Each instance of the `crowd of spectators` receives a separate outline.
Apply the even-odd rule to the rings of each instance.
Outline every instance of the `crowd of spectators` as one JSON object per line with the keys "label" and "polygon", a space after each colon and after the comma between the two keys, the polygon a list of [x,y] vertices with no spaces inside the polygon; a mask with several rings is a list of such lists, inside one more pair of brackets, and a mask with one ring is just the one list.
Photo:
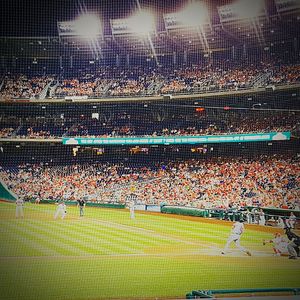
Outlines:
{"label": "crowd of spectators", "polygon": [[6,137],[11,136],[13,132],[15,138],[61,138],[62,136],[81,137],[108,137],[141,136],[161,136],[204,135],[269,132],[297,131],[300,125],[299,117],[299,113],[295,112],[289,112],[271,111],[273,112],[233,110],[227,111],[211,110],[200,113],[195,112],[191,114],[188,112],[180,111],[175,115],[172,114],[165,116],[163,120],[159,120],[147,111],[136,113],[134,109],[132,111],[117,113],[110,113],[97,118],[92,118],[92,116],[78,116],[58,118],[53,117],[43,118],[27,118],[24,120],[15,117],[15,124],[21,124],[17,129],[12,126],[14,120],[11,116],[9,123],[5,126],[0,123],[0,137]]}
{"label": "crowd of spectators", "polygon": [[298,82],[300,82],[300,65],[296,65],[286,66],[282,65],[284,66],[276,67],[271,71],[273,71],[269,81],[270,84],[290,84]]}
{"label": "crowd of spectators", "polygon": [[271,157],[263,156],[254,159],[236,158],[214,158],[210,160],[201,161],[192,159],[188,160],[151,163],[149,162],[140,162],[135,164],[125,163],[104,163],[51,166],[43,164],[27,164],[15,167],[0,168],[0,176],[12,191],[22,198],[62,200],[77,200],[86,197],[91,201],[103,203],[125,203],[133,191],[137,196],[137,204],[154,204],[159,205],[163,202],[170,205],[180,205],[201,208],[225,208],[251,206],[299,209],[300,169],[300,161],[296,158],[281,157],[276,155]]}
{"label": "crowd of spectators", "polygon": [[97,86],[97,82],[95,81],[90,81],[92,82],[86,81],[80,81],[77,79],[73,79],[69,80],[65,79],[60,83],[56,89],[55,93],[61,97],[66,96],[92,96],[95,94],[95,90]]}
{"label": "crowd of spectators", "polygon": [[220,68],[208,67],[202,68],[195,66],[193,67],[189,67],[176,71],[170,75],[161,89],[161,93],[176,93],[219,90],[234,90],[246,88],[251,88],[254,79],[264,72],[261,67],[248,66],[247,68],[236,67],[232,68]]}
{"label": "crowd of spectators", "polygon": [[15,129],[11,127],[7,128],[4,128],[0,129],[0,138],[5,138],[11,136],[11,135]]}
{"label": "crowd of spectators", "polygon": [[[138,96],[168,94],[191,93],[214,91],[220,91],[237,90],[254,87],[256,80],[264,74],[268,74],[261,85],[276,84],[292,84],[300,81],[300,65],[295,64],[289,65],[281,64],[277,65],[273,64],[261,63],[254,65],[235,65],[224,62],[224,64],[202,66],[198,65],[175,68],[174,69],[161,67],[154,68],[140,67],[133,67],[125,69],[118,67],[103,67],[93,71],[94,72],[81,70],[77,75],[57,76],[55,80],[57,83],[51,96],[53,98],[60,98],[69,96],[105,97]],[[45,76],[28,78],[25,74],[16,76],[5,76],[3,80],[3,85],[0,92],[1,99],[22,98],[36,99],[48,82],[53,82],[54,76]]]}
{"label": "crowd of spectators", "polygon": [[47,84],[53,80],[51,77],[44,76],[28,78],[26,75],[20,75],[18,76],[5,76],[3,80],[3,85],[0,91],[0,98],[4,99],[23,98],[32,99],[36,99],[42,91]]}

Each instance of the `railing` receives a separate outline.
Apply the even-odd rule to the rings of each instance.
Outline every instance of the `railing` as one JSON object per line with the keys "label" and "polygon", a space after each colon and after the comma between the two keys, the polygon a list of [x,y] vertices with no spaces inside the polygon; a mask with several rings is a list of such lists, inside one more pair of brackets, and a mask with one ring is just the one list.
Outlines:
{"label": "railing", "polygon": [[214,298],[214,295],[222,295],[222,296],[230,294],[234,294],[235,297],[237,297],[237,294],[241,295],[249,294],[252,296],[255,294],[262,294],[266,295],[273,296],[279,293],[283,293],[293,295],[300,295],[300,288],[262,288],[260,289],[230,289],[208,290],[195,290],[190,293],[186,294],[186,299],[212,298]]}

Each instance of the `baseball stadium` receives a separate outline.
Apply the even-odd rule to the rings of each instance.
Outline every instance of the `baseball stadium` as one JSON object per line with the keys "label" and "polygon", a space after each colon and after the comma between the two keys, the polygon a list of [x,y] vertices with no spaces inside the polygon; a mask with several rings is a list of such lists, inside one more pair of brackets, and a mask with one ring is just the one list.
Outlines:
{"label": "baseball stadium", "polygon": [[300,2],[295,0],[134,0],[9,0],[0,3],[0,286],[0,300],[107,300],[236,299],[300,299],[300,14]]}

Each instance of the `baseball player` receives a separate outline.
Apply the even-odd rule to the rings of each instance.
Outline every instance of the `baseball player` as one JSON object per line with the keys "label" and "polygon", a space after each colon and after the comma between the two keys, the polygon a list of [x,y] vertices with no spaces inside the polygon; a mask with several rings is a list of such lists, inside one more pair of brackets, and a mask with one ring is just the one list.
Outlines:
{"label": "baseball player", "polygon": [[55,211],[54,219],[57,219],[58,216],[61,215],[61,219],[65,219],[64,218],[66,214],[66,206],[64,202],[60,202],[57,206],[56,213]]}
{"label": "baseball player", "polygon": [[135,218],[135,210],[134,205],[135,207],[135,202],[132,200],[129,205],[130,211],[130,218],[133,219]]}
{"label": "baseball player", "polygon": [[291,229],[295,229],[295,224],[296,226],[297,219],[294,213],[292,212],[291,212],[289,217],[287,221],[287,224]]}
{"label": "baseball player", "polygon": [[251,256],[251,253],[245,248],[240,245],[240,238],[244,231],[244,228],[243,219],[238,220],[240,221],[234,223],[232,227],[230,236],[228,237],[227,242],[224,248],[225,249],[221,252],[224,256],[226,254],[228,250],[231,243],[234,242],[236,246],[240,251],[244,252],[249,256]]}
{"label": "baseball player", "polygon": [[84,199],[76,201],[78,202],[77,206],[79,206],[80,212],[80,217],[83,217],[84,213],[85,201]]}
{"label": "baseball player", "polygon": [[135,204],[137,197],[137,195],[133,193],[132,193],[127,196],[128,205],[130,212],[130,218],[133,219],[135,218]]}
{"label": "baseball player", "polygon": [[23,200],[18,198],[16,201],[16,218],[20,218],[18,217],[24,218],[24,213],[23,209],[24,205],[24,201]]}
{"label": "baseball player", "polygon": [[287,247],[289,255],[289,259],[295,259],[300,256],[300,236],[299,236],[293,232],[292,232],[290,227],[286,227],[285,230],[286,235],[289,240],[288,246]]}
{"label": "baseball player", "polygon": [[288,242],[279,232],[275,232],[277,233],[274,233],[274,238],[269,240],[265,240],[263,241],[263,245],[267,244],[268,243],[272,243],[273,245],[273,247],[274,255],[279,256],[289,255],[288,254]]}
{"label": "baseball player", "polygon": [[260,210],[258,215],[259,221],[258,219],[259,225],[264,226],[266,222],[265,215],[264,211],[261,209]]}

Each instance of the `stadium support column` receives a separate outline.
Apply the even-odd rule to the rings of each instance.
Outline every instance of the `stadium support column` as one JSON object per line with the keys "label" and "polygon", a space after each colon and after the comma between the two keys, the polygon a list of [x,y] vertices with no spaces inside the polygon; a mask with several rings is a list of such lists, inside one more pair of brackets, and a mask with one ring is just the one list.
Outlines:
{"label": "stadium support column", "polygon": [[59,65],[60,69],[63,69],[62,62],[62,56],[60,56],[59,59]]}
{"label": "stadium support column", "polygon": [[120,65],[120,58],[119,54],[116,54],[116,66],[119,67]]}
{"label": "stadium support column", "polygon": [[126,66],[129,66],[130,64],[130,56],[128,52],[126,55]]}
{"label": "stadium support column", "polygon": [[14,55],[12,58],[12,65],[11,65],[13,70],[16,70],[17,63],[17,59]]}
{"label": "stadium support column", "polygon": [[298,55],[298,41],[297,37],[294,37],[294,42],[293,43],[295,55]]}
{"label": "stadium support column", "polygon": [[173,65],[176,65],[177,61],[177,56],[175,50],[173,53]]}
{"label": "stadium support column", "polygon": [[187,60],[188,56],[187,54],[187,50],[184,50],[184,57],[183,55],[184,64],[187,64]]}
{"label": "stadium support column", "polygon": [[232,49],[232,58],[234,61],[235,57],[235,47],[233,44],[231,51]]}
{"label": "stadium support column", "polygon": [[4,56],[1,56],[1,69],[4,70],[6,69],[6,61]]}
{"label": "stadium support column", "polygon": [[73,57],[71,54],[70,59],[70,68],[73,69]]}
{"label": "stadium support column", "polygon": [[247,51],[246,44],[243,44],[243,57],[246,58],[247,56]]}

